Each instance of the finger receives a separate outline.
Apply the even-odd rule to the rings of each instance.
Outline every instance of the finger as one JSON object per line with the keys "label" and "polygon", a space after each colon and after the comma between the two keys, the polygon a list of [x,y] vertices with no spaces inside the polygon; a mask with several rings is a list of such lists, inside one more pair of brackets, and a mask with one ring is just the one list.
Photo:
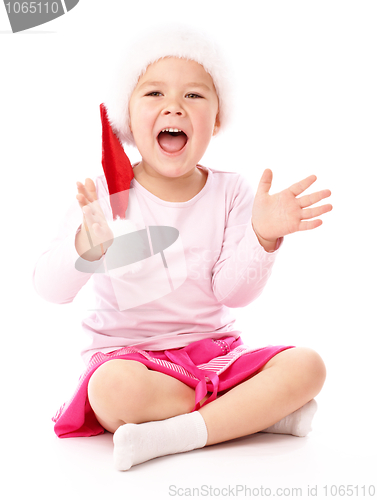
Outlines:
{"label": "finger", "polygon": [[78,191],[82,193],[85,193],[86,191],[85,185],[79,181],[77,181],[76,184]]}
{"label": "finger", "polygon": [[80,193],[76,195],[76,199],[77,199],[81,208],[82,208],[90,203],[87,199],[83,194]]}
{"label": "finger", "polygon": [[300,222],[298,229],[298,231],[304,231],[314,229],[322,225],[322,220],[318,219],[316,219],[312,221],[304,221]]}
{"label": "finger", "polygon": [[265,194],[269,192],[270,189],[272,184],[273,174],[271,170],[270,169],[266,169],[263,173],[261,178],[257,189],[257,193],[261,194]]}
{"label": "finger", "polygon": [[327,189],[308,195],[302,196],[302,197],[298,199],[300,203],[300,208],[305,208],[319,202],[320,201],[330,196],[331,196],[331,191]]}
{"label": "finger", "polygon": [[[80,195],[80,199],[83,204],[84,202],[84,200],[86,200],[85,204],[89,203],[91,202],[90,197],[90,195],[83,184],[81,182],[77,182],[76,184],[78,192],[78,195]],[[76,197],[78,200],[77,196]]]}
{"label": "finger", "polygon": [[86,179],[85,181],[85,185],[78,181],[76,184],[78,192],[84,196],[88,201],[88,202],[92,202],[96,200],[97,199],[97,195],[94,183],[91,179]]}
{"label": "finger", "polygon": [[85,189],[84,185],[81,182],[77,181],[76,184],[78,193],[84,195]]}
{"label": "finger", "polygon": [[315,217],[318,217],[332,210],[332,205],[328,204],[327,205],[323,205],[319,207],[315,207],[310,209],[306,209],[302,210],[302,219],[311,219]]}
{"label": "finger", "polygon": [[90,207],[91,212],[93,215],[95,214],[97,210],[96,201],[91,202],[82,194],[78,194],[77,193],[76,198],[78,201],[81,208],[82,209],[85,207]]}
{"label": "finger", "polygon": [[294,195],[295,196],[297,196],[303,192],[311,186],[317,179],[316,175],[312,175],[292,185],[289,189]]}
{"label": "finger", "polygon": [[90,196],[92,200],[92,201],[97,200],[97,194],[95,185],[92,179],[91,178],[87,178],[85,181],[85,187]]}

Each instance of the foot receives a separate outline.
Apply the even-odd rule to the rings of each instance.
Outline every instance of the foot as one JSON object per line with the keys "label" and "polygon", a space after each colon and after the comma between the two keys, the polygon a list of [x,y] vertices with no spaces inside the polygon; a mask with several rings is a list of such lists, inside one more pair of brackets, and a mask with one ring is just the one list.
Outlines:
{"label": "foot", "polygon": [[199,448],[204,447],[207,441],[207,431],[205,423],[199,412],[193,412],[164,420],[139,424],[126,424],[118,428],[114,434],[113,438],[114,446],[114,464],[116,469],[124,471],[129,469],[134,465],[162,456],[188,451]]}
{"label": "foot", "polygon": [[275,424],[260,432],[284,434],[289,434],[301,437],[304,437],[312,430],[311,425],[314,415],[317,409],[317,402],[313,399],[297,410],[284,418]]}

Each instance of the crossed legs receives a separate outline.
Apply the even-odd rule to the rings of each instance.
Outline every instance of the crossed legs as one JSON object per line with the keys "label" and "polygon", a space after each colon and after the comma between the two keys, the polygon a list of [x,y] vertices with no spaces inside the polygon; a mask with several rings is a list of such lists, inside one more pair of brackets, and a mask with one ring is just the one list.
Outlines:
{"label": "crossed legs", "polygon": [[[258,432],[274,424],[300,408],[315,397],[321,391],[326,375],[324,363],[318,354],[311,349],[298,347],[283,351],[275,356],[254,376],[228,391],[216,400],[198,410],[204,420],[208,434],[206,445],[210,445]],[[139,424],[147,422],[164,420],[191,412],[195,402],[195,394],[194,390],[170,376],[150,370],[139,362],[123,360],[113,360],[105,363],[96,370],[89,381],[88,390],[89,401],[98,420],[104,428],[113,433],[121,426],[127,423]]]}

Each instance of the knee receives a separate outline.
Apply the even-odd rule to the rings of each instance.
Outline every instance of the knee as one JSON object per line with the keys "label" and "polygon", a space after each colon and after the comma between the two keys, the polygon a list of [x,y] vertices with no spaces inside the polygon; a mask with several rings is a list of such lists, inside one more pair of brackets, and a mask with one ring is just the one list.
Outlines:
{"label": "knee", "polygon": [[319,393],[323,386],[326,378],[326,368],[323,360],[319,354],[314,350],[310,348],[298,347],[291,350],[294,354],[296,359],[296,365],[303,389],[307,391],[309,395],[313,398]]}
{"label": "knee", "polygon": [[88,396],[89,402],[94,412],[98,415],[102,415],[117,416],[118,418],[126,416],[129,422],[133,420],[139,404],[144,404],[146,384],[143,382],[149,370],[143,365],[135,361],[117,360],[111,360],[103,364],[94,372],[89,381],[88,388]]}

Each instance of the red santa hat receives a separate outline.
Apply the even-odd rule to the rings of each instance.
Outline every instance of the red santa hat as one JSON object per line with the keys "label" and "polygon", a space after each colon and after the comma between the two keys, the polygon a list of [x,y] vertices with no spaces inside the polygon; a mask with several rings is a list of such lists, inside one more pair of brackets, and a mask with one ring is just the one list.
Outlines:
{"label": "red santa hat", "polygon": [[128,198],[131,180],[134,176],[133,170],[130,162],[119,140],[112,130],[109,122],[105,105],[101,103],[100,108],[102,124],[102,164],[110,196],[110,202],[113,214],[113,219],[125,219],[125,214],[128,203]]}

